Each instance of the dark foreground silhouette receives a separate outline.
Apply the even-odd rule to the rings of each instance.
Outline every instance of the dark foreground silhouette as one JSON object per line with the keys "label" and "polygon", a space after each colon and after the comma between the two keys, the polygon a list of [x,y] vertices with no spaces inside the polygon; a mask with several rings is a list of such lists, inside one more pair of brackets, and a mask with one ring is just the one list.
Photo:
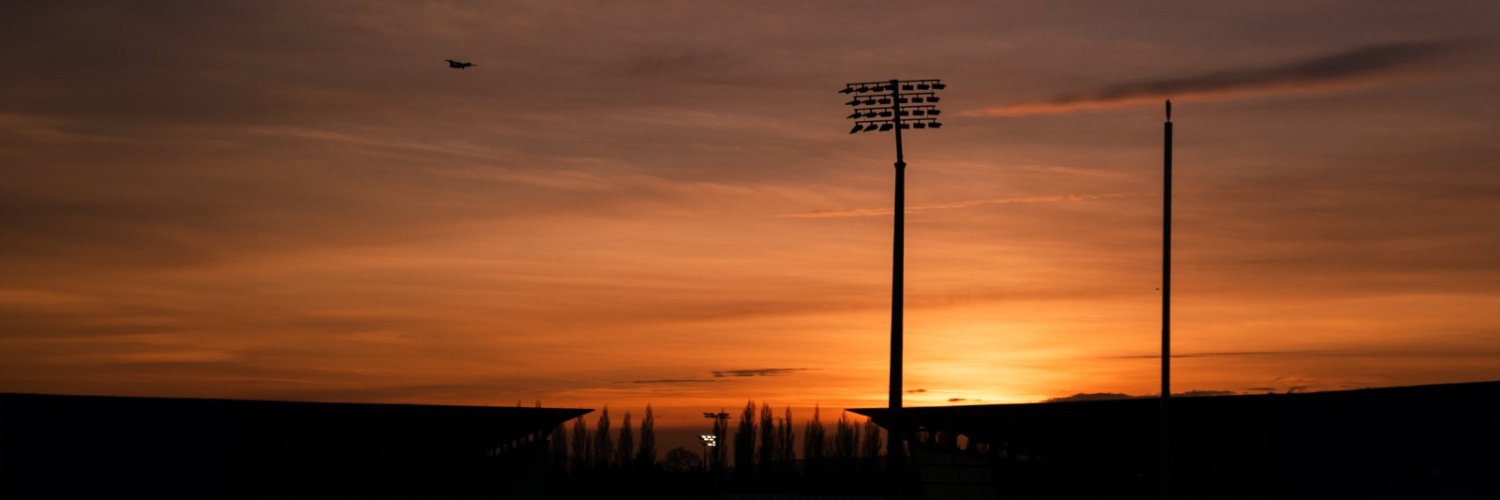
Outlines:
{"label": "dark foreground silhouette", "polygon": [[567,420],[591,411],[576,409],[313,403],[228,400],[0,394],[0,499],[43,498],[473,498],[526,492],[532,476],[545,473],[548,433]]}
{"label": "dark foreground silhouette", "polygon": [[[534,408],[429,406],[0,394],[0,498],[661,498],[739,498],[749,494],[856,496],[871,498],[1157,498],[1160,460],[1156,398],[1026,404],[857,410],[902,439],[904,454],[881,458],[881,429],[842,417],[826,431],[815,413],[798,434],[791,431],[792,415],[751,404],[718,430],[727,446],[706,457],[684,448],[641,453],[639,448],[653,442],[649,409],[636,434],[630,416],[613,423],[605,410],[596,413],[592,432],[581,418],[591,410]],[[1173,492],[1181,498],[1500,498],[1500,381],[1317,393],[1173,398]]]}
{"label": "dark foreground silhouette", "polygon": [[[1189,397],[1172,397],[1171,477],[1176,498],[1257,499],[1395,498],[1500,499],[1500,381],[1312,393]],[[852,410],[909,439],[912,458],[926,493],[965,498],[1159,498],[1161,461],[1159,398],[1007,405]]]}

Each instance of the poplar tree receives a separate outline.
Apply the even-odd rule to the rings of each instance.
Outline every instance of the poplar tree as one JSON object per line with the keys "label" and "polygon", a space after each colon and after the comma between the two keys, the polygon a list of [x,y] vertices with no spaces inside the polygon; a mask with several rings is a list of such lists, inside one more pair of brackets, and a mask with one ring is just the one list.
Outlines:
{"label": "poplar tree", "polygon": [[627,411],[623,417],[620,430],[615,461],[617,467],[624,468],[629,468],[633,462],[634,456],[634,446],[633,432],[631,426],[631,414]]}
{"label": "poplar tree", "polygon": [[652,407],[648,404],[643,418],[641,424],[639,449],[636,454],[636,460],[639,465],[643,467],[650,467],[655,464],[657,457],[657,452],[655,444],[654,425],[654,419]]}
{"label": "poplar tree", "polygon": [[596,465],[601,469],[608,469],[614,457],[614,448],[611,433],[608,407],[605,405],[597,422],[594,438],[594,447],[593,454]]}
{"label": "poplar tree", "polygon": [[566,424],[559,424],[553,430],[549,438],[549,452],[552,457],[554,466],[560,470],[566,469],[568,461],[568,434],[566,428]]}
{"label": "poplar tree", "polygon": [[866,420],[863,425],[863,432],[861,456],[869,465],[878,465],[882,445],[881,428],[872,420]]}
{"label": "poplar tree", "polygon": [[857,455],[859,440],[859,435],[855,425],[847,419],[847,412],[842,412],[836,424],[832,454],[834,458],[841,462],[852,462]]}
{"label": "poplar tree", "polygon": [[809,465],[820,463],[825,456],[824,450],[825,442],[825,430],[820,420],[820,407],[815,405],[814,413],[811,419],[805,424],[804,431],[803,458]]}
{"label": "poplar tree", "polygon": [[755,456],[756,420],[756,407],[753,400],[749,400],[742,413],[734,439],[734,462],[738,474],[747,475],[753,471]]}
{"label": "poplar tree", "polygon": [[575,473],[584,470],[592,465],[591,446],[592,442],[590,435],[584,416],[580,416],[575,420],[572,435],[572,451],[571,449],[572,469]]}
{"label": "poplar tree", "polygon": [[795,472],[796,454],[794,423],[792,412],[790,406],[786,406],[784,416],[778,421],[777,450],[780,454],[779,460],[783,463],[788,472]]}
{"label": "poplar tree", "polygon": [[759,426],[760,436],[760,443],[758,453],[758,461],[760,470],[769,472],[778,455],[776,447],[776,430],[772,411],[769,403],[763,403],[760,410]]}

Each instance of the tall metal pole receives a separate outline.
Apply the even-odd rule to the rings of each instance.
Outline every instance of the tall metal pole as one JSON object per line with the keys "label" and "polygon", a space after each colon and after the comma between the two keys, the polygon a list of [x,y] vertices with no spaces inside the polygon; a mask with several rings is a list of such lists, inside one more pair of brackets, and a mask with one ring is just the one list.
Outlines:
{"label": "tall metal pole", "polygon": [[[892,298],[890,353],[889,408],[894,409],[902,408],[903,386],[903,347],[904,237],[904,174],[905,166],[902,139],[900,88],[898,80],[890,80],[892,90],[896,152],[895,171],[896,180],[895,185]],[[887,432],[887,458],[894,466],[902,455],[901,442],[894,432]]]}
{"label": "tall metal pole", "polygon": [[1172,151],[1173,129],[1171,119],[1171,104],[1169,99],[1166,103],[1166,120],[1164,124],[1164,134],[1163,247],[1162,309],[1161,364],[1161,428],[1162,450],[1162,499],[1171,498],[1170,477],[1171,473],[1170,428],[1170,311],[1171,226],[1172,216]]}
{"label": "tall metal pole", "polygon": [[893,277],[890,348],[889,408],[894,409],[902,408],[903,384],[903,344],[904,238],[904,171],[905,167],[902,140],[900,89],[898,80],[890,80],[892,90],[896,152],[895,171],[896,176],[895,193],[893,256]]}
{"label": "tall metal pole", "polygon": [[[905,166],[902,138],[904,127],[939,129],[942,125],[937,118],[941,113],[935,104],[940,101],[936,92],[947,87],[940,81],[935,79],[902,81],[894,79],[888,81],[849,83],[839,93],[852,94],[853,99],[845,104],[854,107],[848,118],[855,121],[850,133],[894,130],[896,143],[894,230],[893,245],[889,399],[889,409],[902,409],[903,387],[903,332],[905,180],[904,174]],[[887,432],[887,463],[892,470],[901,466],[904,452],[901,439],[893,432]],[[903,84],[908,92],[907,97],[902,96]],[[909,113],[912,118],[903,118]]]}

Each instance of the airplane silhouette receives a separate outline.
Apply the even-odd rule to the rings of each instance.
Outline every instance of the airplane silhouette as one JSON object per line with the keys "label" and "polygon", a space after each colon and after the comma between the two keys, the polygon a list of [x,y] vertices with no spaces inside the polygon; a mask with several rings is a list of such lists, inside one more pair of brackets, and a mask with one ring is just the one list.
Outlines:
{"label": "airplane silhouette", "polygon": [[449,63],[450,68],[459,69],[464,69],[468,67],[475,66],[475,64],[468,62],[461,62],[449,59],[444,59]]}

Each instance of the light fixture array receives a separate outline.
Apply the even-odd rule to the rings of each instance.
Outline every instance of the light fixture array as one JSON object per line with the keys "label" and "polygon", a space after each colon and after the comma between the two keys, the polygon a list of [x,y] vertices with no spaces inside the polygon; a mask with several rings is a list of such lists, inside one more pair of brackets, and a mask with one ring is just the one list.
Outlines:
{"label": "light fixture array", "polygon": [[855,121],[851,133],[908,129],[940,128],[942,124],[937,120],[942,111],[936,107],[941,98],[935,92],[944,89],[947,85],[935,80],[897,80],[878,82],[849,83],[838,93],[851,95],[851,100],[845,103],[853,108],[848,118]]}

